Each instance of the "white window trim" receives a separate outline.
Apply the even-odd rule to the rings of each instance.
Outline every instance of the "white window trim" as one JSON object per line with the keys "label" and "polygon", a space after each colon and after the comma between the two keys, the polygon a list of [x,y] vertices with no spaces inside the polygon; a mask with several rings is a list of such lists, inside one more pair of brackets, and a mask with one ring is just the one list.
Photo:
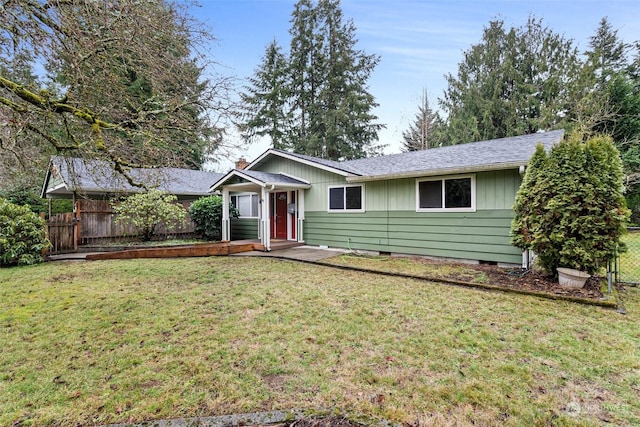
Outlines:
{"label": "white window trim", "polygon": [[[464,175],[459,175],[443,176],[435,178],[430,177],[428,178],[420,178],[416,179],[415,192],[416,190],[416,212],[476,212],[476,174],[466,174]],[[420,200],[419,183],[427,181],[442,181],[442,206],[445,206],[445,188],[444,181],[451,179],[461,179],[464,178],[471,178],[471,207],[465,208],[420,208]]]}
{"label": "white window trim", "polygon": [[[332,185],[328,186],[327,193],[327,213],[361,213],[365,212],[365,191],[364,184],[346,184],[342,185]],[[345,206],[346,204],[346,187],[359,187],[361,190],[361,209],[330,209],[330,195],[331,189],[338,188],[345,188]]]}
{"label": "white window trim", "polygon": [[260,217],[260,195],[256,193],[248,192],[241,192],[243,193],[238,193],[230,194],[229,199],[229,204],[232,205],[231,201],[233,197],[244,196],[249,196],[253,197],[254,195],[257,199],[258,205],[258,216],[243,216],[241,215],[237,218],[244,219],[259,219]]}

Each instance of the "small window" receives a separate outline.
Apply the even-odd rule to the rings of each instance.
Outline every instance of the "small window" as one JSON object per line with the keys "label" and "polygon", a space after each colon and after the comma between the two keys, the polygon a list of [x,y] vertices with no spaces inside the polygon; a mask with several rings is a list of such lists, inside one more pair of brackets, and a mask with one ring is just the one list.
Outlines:
{"label": "small window", "polygon": [[257,218],[259,215],[259,211],[258,194],[241,194],[239,195],[231,195],[231,204],[237,209],[239,213],[239,217],[250,218]]}
{"label": "small window", "polygon": [[364,211],[363,194],[363,187],[359,185],[355,186],[351,186],[329,187],[329,211],[357,211],[361,212]]}
{"label": "small window", "polygon": [[420,211],[475,211],[475,181],[474,176],[455,176],[455,177],[439,179],[425,179],[417,181],[417,210]]}

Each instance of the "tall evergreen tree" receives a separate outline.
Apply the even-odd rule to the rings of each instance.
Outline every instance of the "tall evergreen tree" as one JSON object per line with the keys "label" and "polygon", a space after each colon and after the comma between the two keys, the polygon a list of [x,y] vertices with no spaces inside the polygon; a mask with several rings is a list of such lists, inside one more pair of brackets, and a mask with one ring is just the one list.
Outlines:
{"label": "tall evergreen tree", "polygon": [[612,86],[617,79],[620,84],[619,78],[626,67],[626,47],[605,17],[600,22],[595,34],[589,38],[589,48],[584,54],[586,58],[579,72],[573,78],[572,84],[574,104],[571,109],[577,126],[581,132],[586,134],[603,133],[612,134],[617,115],[611,99],[611,92]]}
{"label": "tall evergreen tree", "polygon": [[485,28],[481,42],[474,45],[464,53],[464,61],[460,63],[457,75],[447,74],[448,87],[440,104],[448,114],[447,138],[456,143],[526,134],[562,126],[567,117],[571,100],[567,78],[576,72],[579,61],[573,43],[543,25],[541,21],[531,16],[525,25],[519,28],[506,29],[502,20],[493,21]]}
{"label": "tall evergreen tree", "polygon": [[317,7],[321,25],[319,34],[323,42],[323,61],[325,75],[320,90],[317,104],[321,107],[315,121],[318,126],[312,129],[314,136],[310,140],[310,147],[300,146],[300,151],[306,150],[317,155],[322,154],[329,159],[355,159],[378,153],[379,148],[373,144],[382,125],[372,123],[378,118],[370,111],[377,105],[373,96],[367,91],[366,83],[371,73],[379,61],[379,57],[367,54],[356,49],[357,40],[355,34],[356,29],[352,19],[344,22],[339,0],[320,0]]}
{"label": "tall evergreen tree", "polygon": [[278,149],[286,149],[289,145],[285,138],[286,133],[290,126],[290,118],[287,105],[289,86],[289,76],[287,72],[287,60],[278,43],[274,40],[268,45],[261,64],[255,72],[255,76],[249,79],[250,86],[245,87],[245,91],[241,95],[242,104],[244,108],[242,119],[237,124],[244,138],[249,140],[256,136],[262,137],[269,136],[271,140],[271,147]]}
{"label": "tall evergreen tree", "polygon": [[599,116],[591,120],[593,127],[590,131],[594,133],[603,133],[610,134],[623,152],[625,148],[620,145],[640,138],[640,127],[633,125],[635,116],[637,123],[638,107],[638,93],[639,87],[637,73],[634,73],[634,66],[628,62],[627,54],[632,47],[619,38],[618,31],[613,29],[607,18],[603,18],[600,22],[595,34],[590,37],[589,48],[585,53],[587,57],[585,65],[585,72],[589,74],[592,83],[589,87],[593,93],[597,93],[600,105],[600,112]]}
{"label": "tall evergreen tree", "polygon": [[624,42],[606,18],[602,18],[594,34],[589,40],[589,48],[585,53],[586,59],[581,74],[582,97],[578,101],[575,110],[581,113],[579,124],[582,131],[588,134],[606,134],[612,137],[620,153],[624,167],[627,202],[633,213],[632,218],[634,222],[640,221],[640,79],[637,71],[638,57],[629,63],[629,53],[639,47]]}
{"label": "tall evergreen tree", "polygon": [[601,84],[605,83],[611,75],[624,69],[627,65],[627,52],[628,46],[618,37],[618,30],[615,30],[609,22],[607,17],[603,17],[600,22],[595,34],[589,38],[589,44],[590,48],[586,53]]}
{"label": "tall evergreen tree", "polygon": [[[296,151],[300,151],[301,140],[309,147],[321,145],[317,142],[317,129],[322,125],[318,121],[320,114],[318,102],[319,94],[325,72],[324,58],[322,54],[323,40],[318,33],[319,24],[318,12],[312,0],[299,0],[294,6],[289,33],[291,37],[289,59],[289,74],[291,78],[290,96],[291,108],[291,113],[294,119],[293,128],[288,134],[289,143]],[[304,151],[308,153],[314,149]]]}
{"label": "tall evergreen tree", "polygon": [[[263,84],[266,92],[285,93],[286,97],[281,103],[290,109],[283,114],[288,119],[271,130],[272,135],[277,133],[283,147],[291,148],[299,153],[334,159],[353,159],[379,153],[380,147],[375,145],[378,131],[385,126],[375,123],[377,118],[372,111],[377,105],[374,98],[367,88],[367,82],[379,59],[376,55],[368,55],[356,48],[355,27],[352,20],[344,20],[339,0],[318,0],[317,4],[310,0],[299,0],[295,5],[292,14],[290,33],[291,39],[285,76],[267,76],[269,72],[279,75],[281,68],[269,70],[263,64],[251,81],[253,86],[242,96],[246,109],[251,111],[259,104],[255,98],[257,83]],[[257,132],[264,128],[260,121],[254,122],[247,120],[240,124],[240,129],[246,133]],[[286,90],[279,91],[276,86],[283,82],[287,82]]]}
{"label": "tall evergreen tree", "polygon": [[407,130],[403,132],[403,151],[410,151],[423,150],[442,145],[443,143],[440,133],[440,129],[442,125],[442,121],[437,111],[433,111],[428,98],[427,89],[423,90],[422,98],[413,122],[409,126]]}

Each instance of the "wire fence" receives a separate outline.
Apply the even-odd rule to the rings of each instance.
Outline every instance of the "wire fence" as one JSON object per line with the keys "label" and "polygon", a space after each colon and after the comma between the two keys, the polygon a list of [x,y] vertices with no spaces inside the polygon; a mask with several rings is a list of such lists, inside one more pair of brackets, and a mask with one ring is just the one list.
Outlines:
{"label": "wire fence", "polygon": [[616,272],[615,276],[616,282],[621,283],[640,285],[640,230],[634,229],[630,229],[628,234],[624,236],[623,240],[627,248],[627,250],[618,254],[616,265]]}

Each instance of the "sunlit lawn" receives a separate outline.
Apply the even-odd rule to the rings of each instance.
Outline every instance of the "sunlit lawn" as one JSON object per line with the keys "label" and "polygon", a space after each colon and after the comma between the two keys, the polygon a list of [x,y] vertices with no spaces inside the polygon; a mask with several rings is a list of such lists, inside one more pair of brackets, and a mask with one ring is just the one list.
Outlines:
{"label": "sunlit lawn", "polygon": [[33,267],[0,270],[0,425],[86,425],[297,408],[320,408],[362,413],[394,422],[425,425],[603,425],[640,425],[640,289],[632,288],[625,292],[627,316],[602,308],[347,271],[271,259],[232,257],[180,259],[50,263]]}

